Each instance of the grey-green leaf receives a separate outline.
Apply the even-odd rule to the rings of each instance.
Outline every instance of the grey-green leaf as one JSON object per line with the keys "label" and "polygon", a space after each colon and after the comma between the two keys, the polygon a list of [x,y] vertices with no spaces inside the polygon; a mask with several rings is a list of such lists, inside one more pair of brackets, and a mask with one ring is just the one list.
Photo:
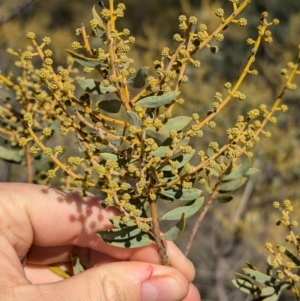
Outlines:
{"label": "grey-green leaf", "polygon": [[102,37],[105,32],[104,25],[102,20],[96,11],[95,6],[93,6],[92,13],[93,19],[97,20],[99,24],[96,29],[97,35],[100,37]]}
{"label": "grey-green leaf", "polygon": [[276,294],[273,295],[268,297],[262,300],[265,301],[277,301],[279,299],[280,295]]}
{"label": "grey-green leaf", "polygon": [[239,279],[245,280],[249,282],[250,281],[251,283],[251,280],[249,279],[250,278],[245,275],[240,273],[235,273],[236,278]]}
{"label": "grey-green leaf", "polygon": [[0,159],[4,160],[5,161],[13,162],[17,163],[21,163],[24,157],[24,149],[17,150],[9,149],[8,149],[4,147],[0,146]]}
{"label": "grey-green leaf", "polygon": [[180,93],[181,92],[176,92],[172,91],[174,92],[170,92],[163,94],[159,96],[152,96],[143,98],[135,104],[141,107],[152,108],[157,108],[171,103]]}
{"label": "grey-green leaf", "polygon": [[202,192],[203,191],[195,188],[188,189],[174,190],[170,188],[171,189],[164,190],[164,193],[163,191],[162,195],[175,200],[184,201],[189,201],[194,200],[200,196]]}
{"label": "grey-green leaf", "polygon": [[100,153],[113,153],[114,151],[110,146],[106,145],[101,145],[98,149]]}
{"label": "grey-green leaf", "polygon": [[168,146],[161,146],[159,147],[155,150],[151,152],[152,156],[159,157],[163,157],[167,156],[165,154],[167,150],[170,150],[170,147]]}
{"label": "grey-green leaf", "polygon": [[116,162],[118,160],[118,156],[114,154],[108,153],[101,153],[100,156],[101,158],[107,161],[110,160],[108,161]]}
{"label": "grey-green leaf", "polygon": [[180,146],[184,146],[188,145],[188,144],[190,141],[190,137],[186,137],[180,142]]}
{"label": "grey-green leaf", "polygon": [[258,291],[258,287],[253,284],[249,281],[244,279],[233,279],[232,282],[234,285],[235,286],[243,292],[247,294],[252,294],[257,291]]}
{"label": "grey-green leaf", "polygon": [[129,248],[134,248],[144,246],[151,244],[154,240],[152,236],[148,233],[144,232],[139,228],[136,226],[132,226],[134,227],[128,227],[121,229],[115,229],[97,232],[97,236],[101,237],[104,241],[110,244],[118,247]]}
{"label": "grey-green leaf", "polygon": [[263,297],[266,297],[274,294],[275,292],[275,288],[273,287],[266,287],[262,289],[261,290],[261,291],[259,295]]}
{"label": "grey-green leaf", "polygon": [[207,153],[208,157],[210,157],[214,155],[214,150],[212,148],[208,147],[207,150],[206,155]]}
{"label": "grey-green leaf", "polygon": [[85,67],[92,68],[105,67],[108,66],[104,63],[97,59],[85,57],[85,56],[78,54],[77,53],[67,49],[65,49],[67,53],[73,57],[75,61],[84,66]]}
{"label": "grey-green leaf", "polygon": [[185,116],[180,116],[176,117],[169,119],[162,129],[162,133],[167,134],[169,134],[171,130],[179,131],[181,130],[189,124],[192,119],[191,117]]}
{"label": "grey-green leaf", "polygon": [[220,184],[218,192],[221,193],[225,192],[229,192],[233,191],[237,189],[243,185],[244,185],[247,180],[247,178],[245,177],[241,177],[234,179],[234,180],[223,182]]}
{"label": "grey-green leaf", "polygon": [[206,190],[208,194],[212,194],[213,192],[213,188],[211,186],[210,182],[206,181],[205,181],[204,185],[205,189]]}
{"label": "grey-green leaf", "polygon": [[178,223],[165,233],[162,236],[163,239],[171,241],[174,241],[179,238],[182,234],[185,228],[186,224],[186,218],[184,213],[183,212],[180,220]]}
{"label": "grey-green leaf", "polygon": [[234,166],[229,174],[224,177],[223,180],[227,181],[235,179],[243,175],[249,170],[250,166],[250,160],[248,156],[246,158],[240,166]]}
{"label": "grey-green leaf", "polygon": [[201,197],[177,208],[173,209],[162,216],[161,220],[179,220],[184,212],[186,218],[187,218],[195,214],[202,206],[204,201],[204,197]]}
{"label": "grey-green leaf", "polygon": [[245,274],[254,280],[261,283],[267,283],[271,281],[272,277],[268,275],[262,273],[258,271],[248,268],[244,268],[243,270]]}
{"label": "grey-green leaf", "polygon": [[136,248],[146,246],[155,242],[154,241],[153,237],[149,234],[144,232],[142,232],[130,239],[122,241],[111,241],[107,240],[106,242],[112,245],[117,247],[130,248]]}
{"label": "grey-green leaf", "polygon": [[153,138],[158,145],[160,146],[168,137],[166,134],[161,134],[163,133],[158,132],[148,129],[146,129],[146,137],[149,138]]}
{"label": "grey-green leaf", "polygon": [[43,154],[40,157],[39,155],[34,165],[35,170],[39,172],[46,172],[50,169],[53,168],[53,162],[50,157]]}
{"label": "grey-green leaf", "polygon": [[130,124],[136,127],[137,128],[141,128],[142,126],[142,121],[138,116],[137,114],[132,111],[127,111],[128,116]]}
{"label": "grey-green leaf", "polygon": [[114,92],[117,90],[114,86],[111,85],[106,87],[100,82],[96,81],[93,79],[87,79],[84,77],[77,77],[76,80],[82,89],[89,93],[94,94],[104,94]]}
{"label": "grey-green leaf", "polygon": [[[180,169],[182,167],[191,160],[194,155],[195,151],[194,149],[193,151],[187,154],[181,155],[177,156],[179,157],[172,158],[172,160],[177,162],[177,169]],[[162,168],[163,171],[171,171],[172,167],[169,165],[167,165]]]}
{"label": "grey-green leaf", "polygon": [[256,168],[249,168],[249,170],[244,174],[247,176],[249,176],[257,173],[261,171],[260,170]]}

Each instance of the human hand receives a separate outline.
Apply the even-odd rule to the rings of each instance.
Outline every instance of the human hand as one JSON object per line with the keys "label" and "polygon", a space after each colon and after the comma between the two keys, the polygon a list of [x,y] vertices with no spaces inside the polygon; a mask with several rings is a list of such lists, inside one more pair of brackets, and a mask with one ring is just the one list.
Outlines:
{"label": "human hand", "polygon": [[[171,267],[160,266],[160,258],[154,244],[146,247],[134,249],[126,249],[118,248],[105,244],[94,232],[110,228],[108,217],[114,214],[112,210],[102,209],[99,205],[99,199],[95,197],[82,198],[79,193],[72,191],[66,191],[39,185],[11,183],[0,183],[0,282],[1,300],[18,301],[36,300],[93,301],[201,301],[198,291],[191,283],[194,277],[195,270],[192,264],[172,242],[165,242]],[[90,268],[84,272],[64,280],[49,270],[48,264],[69,262],[71,253],[77,255],[85,265]],[[28,258],[24,269],[21,263],[22,258]]]}

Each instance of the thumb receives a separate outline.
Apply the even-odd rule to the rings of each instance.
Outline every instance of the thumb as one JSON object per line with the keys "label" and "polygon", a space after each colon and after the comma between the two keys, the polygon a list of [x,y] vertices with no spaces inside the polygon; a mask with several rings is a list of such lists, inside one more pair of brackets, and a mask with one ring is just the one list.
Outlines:
{"label": "thumb", "polygon": [[[36,300],[51,301],[55,300],[74,301],[177,301],[182,300],[187,296],[189,288],[189,281],[177,270],[169,267],[141,262],[117,262],[106,264],[86,270],[82,273],[62,281],[54,283],[37,285],[30,285],[22,288],[28,290],[19,294],[23,300]],[[29,299],[23,298],[28,295]]]}

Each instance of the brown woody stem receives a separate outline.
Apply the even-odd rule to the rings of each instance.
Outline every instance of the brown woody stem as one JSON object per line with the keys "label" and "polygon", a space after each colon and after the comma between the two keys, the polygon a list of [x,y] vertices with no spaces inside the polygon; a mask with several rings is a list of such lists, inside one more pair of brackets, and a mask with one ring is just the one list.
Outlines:
{"label": "brown woody stem", "polygon": [[158,217],[157,206],[155,202],[153,201],[150,202],[150,207],[152,218],[153,218],[152,223],[152,229],[154,238],[158,248],[158,252],[162,260],[163,264],[164,265],[169,266],[169,260],[167,254],[166,249],[164,245],[163,240],[161,236],[159,225],[159,221]]}

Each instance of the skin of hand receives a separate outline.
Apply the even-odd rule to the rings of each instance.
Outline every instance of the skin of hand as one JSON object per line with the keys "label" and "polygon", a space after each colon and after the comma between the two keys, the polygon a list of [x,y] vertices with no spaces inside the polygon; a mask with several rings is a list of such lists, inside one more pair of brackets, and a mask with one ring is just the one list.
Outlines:
{"label": "skin of hand", "polygon": [[[56,188],[39,185],[15,183],[0,183],[0,281],[1,301],[31,301],[36,300],[51,301],[55,300],[64,301],[200,301],[200,296],[198,291],[192,283],[195,273],[193,265],[172,242],[166,242],[166,247],[171,267],[162,266],[155,244],[146,247],[130,249],[119,248],[106,244],[94,232],[111,228],[108,217],[115,215],[113,210],[104,209],[99,206],[99,198],[94,196],[82,197],[79,192],[61,190]],[[65,280],[48,269],[48,264],[59,263],[66,267],[70,266],[70,252],[80,257],[81,262],[89,269]],[[28,258],[24,268],[21,262],[23,258]]]}

